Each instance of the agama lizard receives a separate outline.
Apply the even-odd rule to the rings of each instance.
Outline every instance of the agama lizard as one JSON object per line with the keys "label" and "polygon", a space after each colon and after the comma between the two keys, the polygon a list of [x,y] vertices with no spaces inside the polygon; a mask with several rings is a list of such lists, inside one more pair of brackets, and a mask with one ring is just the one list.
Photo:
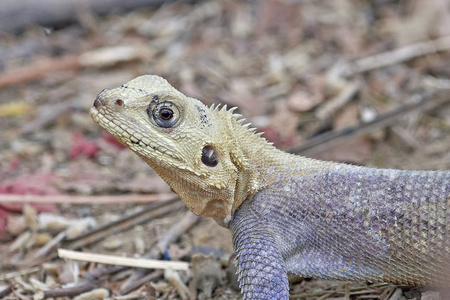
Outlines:
{"label": "agama lizard", "polygon": [[168,183],[193,213],[214,219],[223,226],[230,228],[238,260],[238,278],[244,299],[289,299],[288,274],[328,279],[359,280],[421,286],[426,285],[436,286],[449,285],[450,260],[450,171],[408,171],[362,167],[316,160],[286,153],[275,148],[246,124],[242,125],[242,118],[225,107],[208,107],[197,100],[186,96],[175,89],[164,78],[149,75],[139,77],[115,89],[105,89],[98,96],[90,112],[93,119],[143,159]]}

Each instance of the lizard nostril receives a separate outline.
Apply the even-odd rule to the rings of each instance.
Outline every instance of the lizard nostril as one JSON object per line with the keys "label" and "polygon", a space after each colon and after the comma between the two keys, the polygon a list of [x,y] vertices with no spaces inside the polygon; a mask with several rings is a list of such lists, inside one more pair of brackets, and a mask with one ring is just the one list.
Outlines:
{"label": "lizard nostril", "polygon": [[118,98],[115,102],[116,105],[121,106],[123,105],[123,100],[119,99]]}
{"label": "lizard nostril", "polygon": [[99,108],[103,104],[99,98],[97,97],[94,102],[94,104],[93,104],[95,108]]}

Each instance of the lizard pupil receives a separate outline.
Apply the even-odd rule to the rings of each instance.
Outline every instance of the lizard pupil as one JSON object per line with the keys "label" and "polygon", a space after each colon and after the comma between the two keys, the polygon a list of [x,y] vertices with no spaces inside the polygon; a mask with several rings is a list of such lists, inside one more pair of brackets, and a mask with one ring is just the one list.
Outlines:
{"label": "lizard pupil", "polygon": [[161,109],[160,113],[160,117],[164,120],[170,120],[173,116],[173,112],[172,110],[167,108],[162,108],[164,109]]}
{"label": "lizard pupil", "polygon": [[216,149],[212,146],[208,145],[204,147],[202,151],[201,161],[207,166],[211,167],[215,167],[218,163],[218,155]]}
{"label": "lizard pupil", "polygon": [[174,127],[177,123],[181,116],[180,111],[173,103],[169,102],[165,102],[161,103],[151,102],[147,109],[147,113],[149,117],[153,120],[156,125],[162,128],[169,128]]}

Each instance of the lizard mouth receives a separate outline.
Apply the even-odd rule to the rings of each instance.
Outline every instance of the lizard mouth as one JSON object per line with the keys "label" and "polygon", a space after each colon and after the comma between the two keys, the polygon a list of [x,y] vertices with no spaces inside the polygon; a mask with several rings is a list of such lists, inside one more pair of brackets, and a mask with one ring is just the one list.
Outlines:
{"label": "lizard mouth", "polygon": [[98,124],[112,135],[123,144],[128,147],[136,153],[144,158],[144,160],[148,160],[149,156],[154,157],[155,161],[164,157],[164,161],[167,162],[171,161],[175,165],[180,165],[182,158],[174,151],[169,149],[147,137],[149,133],[140,132],[135,129],[130,134],[130,129],[126,120],[123,116],[115,114],[113,115],[110,110],[103,111],[100,107],[100,109],[93,106],[90,109],[90,115],[94,122]]}
{"label": "lizard mouth", "polygon": [[129,128],[127,131],[126,121],[123,120],[123,118],[116,116],[114,119],[109,111],[103,112],[99,109],[95,107],[91,107],[90,111],[90,115],[94,122],[98,124],[107,131],[114,136],[120,141],[128,146],[132,149],[137,146],[145,147],[158,152],[164,153],[164,151],[161,151],[156,143],[153,142],[142,134],[138,132],[130,133]]}
{"label": "lizard mouth", "polygon": [[[108,112],[104,113],[99,109],[95,107],[91,107],[90,111],[90,115],[94,122],[98,124],[107,131],[114,136],[121,142],[133,149],[137,146],[148,148],[155,151],[160,152],[156,144],[151,142],[151,140],[138,132],[131,134],[129,129],[127,130],[126,122],[122,121],[123,122],[114,121],[110,114]],[[124,118],[115,118],[113,119],[120,120]]]}

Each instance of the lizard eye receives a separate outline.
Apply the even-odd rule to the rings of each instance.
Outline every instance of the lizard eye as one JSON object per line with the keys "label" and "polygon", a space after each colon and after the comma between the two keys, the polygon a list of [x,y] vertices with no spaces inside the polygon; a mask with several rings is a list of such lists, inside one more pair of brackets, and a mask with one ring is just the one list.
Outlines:
{"label": "lizard eye", "polygon": [[169,102],[160,103],[155,105],[148,110],[149,115],[154,121],[158,126],[165,128],[170,128],[174,126],[180,118],[180,114],[176,106]]}
{"label": "lizard eye", "polygon": [[215,167],[218,163],[218,155],[217,150],[212,146],[208,145],[204,147],[202,151],[201,161],[207,166],[211,167]]}
{"label": "lizard eye", "polygon": [[170,120],[173,116],[174,114],[172,110],[168,108],[164,108],[160,110],[159,113],[160,118],[166,121]]}

